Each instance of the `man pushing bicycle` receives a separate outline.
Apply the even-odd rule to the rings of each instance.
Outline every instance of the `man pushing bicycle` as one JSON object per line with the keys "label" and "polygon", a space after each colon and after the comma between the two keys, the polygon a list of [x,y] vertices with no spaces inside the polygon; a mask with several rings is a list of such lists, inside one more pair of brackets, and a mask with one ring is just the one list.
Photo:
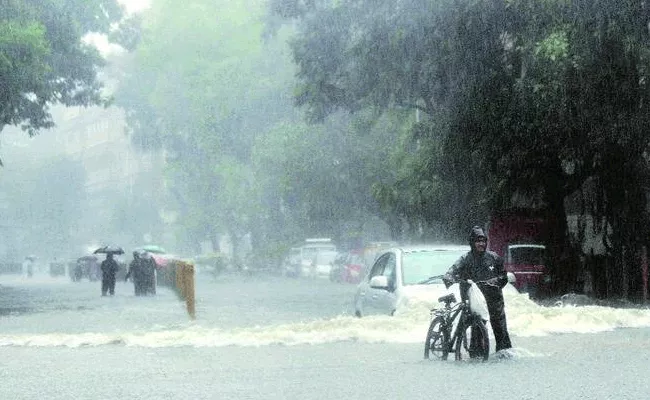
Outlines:
{"label": "man pushing bicycle", "polygon": [[[448,285],[461,279],[470,279],[477,283],[486,300],[490,318],[490,322],[495,337],[497,353],[505,357],[510,356],[505,350],[512,348],[507,326],[502,289],[508,282],[508,278],[504,268],[503,259],[492,251],[486,251],[487,243],[487,237],[482,228],[475,226],[471,229],[469,240],[471,250],[456,261],[446,274],[443,280]],[[461,295],[463,299],[467,298],[466,288],[461,288]]]}

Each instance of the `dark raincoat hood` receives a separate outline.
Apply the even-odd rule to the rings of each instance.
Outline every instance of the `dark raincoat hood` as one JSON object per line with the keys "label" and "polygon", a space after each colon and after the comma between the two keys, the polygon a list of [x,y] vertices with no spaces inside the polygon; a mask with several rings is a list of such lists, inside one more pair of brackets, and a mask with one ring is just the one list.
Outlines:
{"label": "dark raincoat hood", "polygon": [[487,236],[484,231],[480,226],[474,226],[471,230],[469,238],[469,244],[473,251],[474,249],[474,243],[476,239],[480,237],[484,237],[487,241]]}

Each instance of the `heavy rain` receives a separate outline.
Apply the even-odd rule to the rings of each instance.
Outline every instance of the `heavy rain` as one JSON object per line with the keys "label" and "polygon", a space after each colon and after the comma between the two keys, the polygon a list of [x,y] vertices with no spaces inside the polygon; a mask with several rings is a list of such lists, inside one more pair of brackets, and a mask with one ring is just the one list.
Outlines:
{"label": "heavy rain", "polygon": [[[0,0],[0,379],[0,399],[365,399],[369,398],[598,399],[645,399],[650,387],[644,376],[650,353],[650,310],[648,304],[650,89],[650,11],[645,1],[379,0]],[[433,328],[445,305],[438,299],[451,292],[454,306],[468,311],[448,326],[453,340]],[[486,359],[475,356],[485,344]],[[484,315],[474,308],[485,301]]]}

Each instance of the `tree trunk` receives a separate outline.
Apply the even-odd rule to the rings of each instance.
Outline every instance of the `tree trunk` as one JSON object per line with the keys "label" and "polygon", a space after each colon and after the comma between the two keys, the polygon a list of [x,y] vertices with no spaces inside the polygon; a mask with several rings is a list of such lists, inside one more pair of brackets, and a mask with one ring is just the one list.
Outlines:
{"label": "tree trunk", "polygon": [[549,174],[545,188],[545,203],[547,204],[548,236],[545,240],[550,261],[549,272],[552,278],[551,295],[556,295],[571,292],[582,292],[582,288],[576,287],[578,275],[580,268],[580,261],[577,252],[569,242],[567,219],[564,203],[564,199],[566,194],[560,181],[563,175],[559,172],[556,174]]}

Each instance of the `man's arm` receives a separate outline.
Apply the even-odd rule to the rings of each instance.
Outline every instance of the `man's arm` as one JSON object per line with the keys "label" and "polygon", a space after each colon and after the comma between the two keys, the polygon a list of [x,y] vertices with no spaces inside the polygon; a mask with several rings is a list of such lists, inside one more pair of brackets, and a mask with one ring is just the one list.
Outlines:
{"label": "man's arm", "polygon": [[443,281],[448,288],[451,284],[455,283],[460,275],[462,270],[464,269],[465,260],[467,255],[463,255],[452,265],[443,278]]}

